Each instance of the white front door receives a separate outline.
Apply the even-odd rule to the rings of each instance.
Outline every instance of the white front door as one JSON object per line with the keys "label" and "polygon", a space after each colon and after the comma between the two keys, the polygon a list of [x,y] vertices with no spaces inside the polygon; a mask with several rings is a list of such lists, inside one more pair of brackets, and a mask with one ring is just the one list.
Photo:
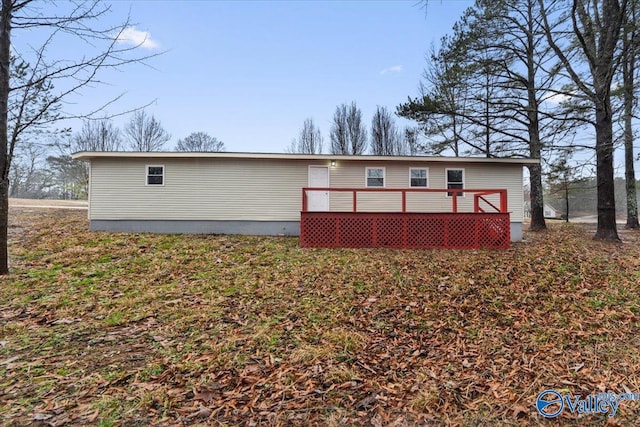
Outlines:
{"label": "white front door", "polygon": [[[329,211],[329,191],[307,191],[307,210],[312,212],[323,211]],[[323,166],[309,166],[309,187],[329,188],[329,167]]]}

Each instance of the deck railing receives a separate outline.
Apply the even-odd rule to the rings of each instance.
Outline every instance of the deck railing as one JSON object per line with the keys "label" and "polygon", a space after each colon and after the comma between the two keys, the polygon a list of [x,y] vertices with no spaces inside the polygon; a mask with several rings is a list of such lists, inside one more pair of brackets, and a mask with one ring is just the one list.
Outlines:
{"label": "deck railing", "polygon": [[[503,189],[428,189],[406,188],[397,189],[387,188],[340,188],[306,187],[302,189],[301,245],[305,247],[384,247],[409,248],[508,248],[510,241],[510,216],[507,209],[507,191]],[[341,197],[334,209],[327,204],[326,209],[309,211],[309,196],[311,192],[334,192],[351,194],[351,204],[347,198]],[[432,198],[412,196],[408,207],[407,193],[439,193],[444,196],[438,202],[445,200],[444,195],[450,196],[451,211],[439,207],[436,212],[427,210],[426,206],[442,206]],[[381,197],[377,200],[361,197],[363,207],[359,211],[359,195],[368,193],[399,193],[401,197],[394,200],[401,205],[394,210],[389,198]],[[473,204],[469,199],[460,207],[460,199],[464,194],[473,194]]]}
{"label": "deck railing", "polygon": [[[458,213],[458,198],[467,193],[473,194],[473,213],[486,213],[488,208],[490,212],[507,213],[507,190],[503,189],[429,189],[407,188],[341,188],[319,187],[304,187],[302,190],[302,212],[308,212],[308,197],[307,193],[310,191],[323,191],[327,192],[352,193],[352,213],[358,212],[358,193],[401,193],[401,208],[400,212],[407,213],[407,193],[446,193],[450,196],[451,202],[451,213]],[[498,195],[499,199],[498,206],[491,202],[485,196]]]}

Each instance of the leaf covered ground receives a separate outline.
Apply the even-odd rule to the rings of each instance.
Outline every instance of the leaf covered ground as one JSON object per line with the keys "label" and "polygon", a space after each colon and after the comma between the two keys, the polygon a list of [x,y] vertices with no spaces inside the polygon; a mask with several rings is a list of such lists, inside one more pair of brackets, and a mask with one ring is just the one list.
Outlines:
{"label": "leaf covered ground", "polygon": [[0,279],[0,424],[9,425],[337,425],[639,425],[640,401],[622,402],[614,418],[591,414],[576,416],[565,410],[557,420],[545,420],[535,411],[535,398],[544,388],[583,396],[604,391],[640,391],[640,232],[622,231],[624,245],[591,241],[593,230],[577,225],[554,225],[549,231],[525,234],[526,241],[504,251],[301,249],[296,238],[163,235],[89,232],[85,212],[12,208],[10,229],[11,275]]}

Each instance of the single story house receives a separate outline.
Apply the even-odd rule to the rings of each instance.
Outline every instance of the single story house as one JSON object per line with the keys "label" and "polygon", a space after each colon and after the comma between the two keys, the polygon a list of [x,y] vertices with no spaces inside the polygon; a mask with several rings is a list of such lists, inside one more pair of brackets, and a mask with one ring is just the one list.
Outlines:
{"label": "single story house", "polygon": [[336,213],[403,213],[407,215],[422,213],[452,213],[467,214],[478,213],[492,207],[508,216],[510,241],[521,241],[523,216],[523,166],[539,162],[531,159],[466,158],[415,156],[332,155],[244,153],[148,152],[77,152],[72,158],[90,162],[89,193],[89,209],[90,229],[97,231],[220,234],[280,235],[295,236],[301,235],[301,221],[307,212]]}
{"label": "single story house", "polygon": [[559,218],[558,212],[552,206],[545,203],[544,206],[544,217],[547,218]]}
{"label": "single story house", "polygon": [[[543,214],[545,218],[555,219],[560,218],[559,212],[552,206],[544,202],[543,209]],[[525,217],[530,218],[531,216],[531,205],[529,200],[525,200],[524,205],[524,211]]]}

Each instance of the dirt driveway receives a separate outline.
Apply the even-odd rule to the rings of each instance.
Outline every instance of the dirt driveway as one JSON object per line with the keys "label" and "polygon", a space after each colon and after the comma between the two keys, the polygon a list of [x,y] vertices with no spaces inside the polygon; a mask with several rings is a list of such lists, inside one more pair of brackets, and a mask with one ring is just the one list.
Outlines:
{"label": "dirt driveway", "polygon": [[43,208],[66,209],[87,209],[88,205],[87,201],[81,200],[57,200],[35,199],[23,199],[9,198],[9,207],[34,208]]}

